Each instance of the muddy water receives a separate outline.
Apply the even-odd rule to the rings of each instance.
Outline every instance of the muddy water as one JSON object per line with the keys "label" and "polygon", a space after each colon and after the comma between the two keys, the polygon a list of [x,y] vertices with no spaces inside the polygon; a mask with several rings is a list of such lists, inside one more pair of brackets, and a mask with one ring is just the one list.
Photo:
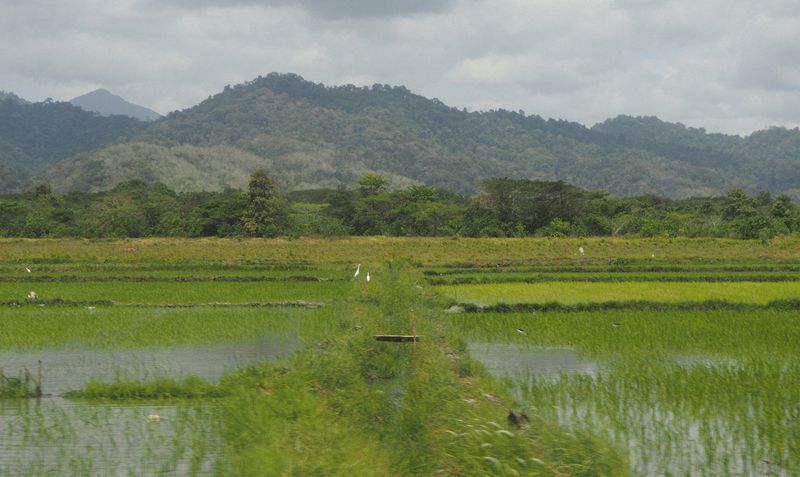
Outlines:
{"label": "muddy water", "polygon": [[107,382],[122,378],[143,379],[166,376],[178,378],[191,374],[212,381],[241,366],[291,355],[300,346],[297,337],[268,337],[247,343],[230,343],[175,347],[108,350],[104,349],[64,348],[16,352],[0,351],[0,365],[11,376],[24,366],[33,371],[42,361],[43,391],[50,397],[22,400],[0,400],[0,476],[35,475],[101,475],[105,476],[150,475],[213,475],[226,473],[219,462],[220,448],[216,403],[212,401],[196,401],[185,403],[96,403],[58,397],[67,391],[82,388],[89,379]]}

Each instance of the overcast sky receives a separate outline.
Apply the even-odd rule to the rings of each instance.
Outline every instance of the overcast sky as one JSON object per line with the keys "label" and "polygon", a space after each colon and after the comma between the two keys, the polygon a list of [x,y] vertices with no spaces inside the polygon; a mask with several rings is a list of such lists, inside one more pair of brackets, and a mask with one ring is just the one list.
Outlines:
{"label": "overcast sky", "polygon": [[772,125],[800,126],[800,1],[791,0],[189,0],[0,0],[0,88],[36,102],[48,97],[63,101],[100,87],[163,113],[192,106],[223,88],[273,71],[298,73],[309,80],[329,84],[403,84],[416,93],[471,110],[503,108],[589,124],[620,114],[651,115],[714,131],[743,134]]}

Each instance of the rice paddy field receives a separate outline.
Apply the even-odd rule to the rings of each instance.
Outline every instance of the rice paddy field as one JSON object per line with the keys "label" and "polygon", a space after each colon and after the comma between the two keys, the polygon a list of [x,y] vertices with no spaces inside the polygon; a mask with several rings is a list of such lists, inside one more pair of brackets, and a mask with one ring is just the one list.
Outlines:
{"label": "rice paddy field", "polygon": [[[791,237],[768,243],[724,240],[654,239],[401,239],[377,237],[329,240],[0,240],[0,475],[690,475],[800,475],[800,240]],[[420,340],[409,343],[378,342],[374,335],[416,335]]]}

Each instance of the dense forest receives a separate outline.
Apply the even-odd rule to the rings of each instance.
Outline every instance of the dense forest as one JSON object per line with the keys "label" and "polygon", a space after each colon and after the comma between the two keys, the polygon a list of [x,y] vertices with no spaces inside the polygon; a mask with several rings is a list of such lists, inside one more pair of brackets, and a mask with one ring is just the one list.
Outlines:
{"label": "dense forest", "polygon": [[18,190],[28,185],[28,177],[41,173],[48,167],[77,154],[98,149],[106,145],[128,141],[142,129],[143,122],[124,116],[101,117],[65,102],[54,102],[28,103],[11,94],[0,95],[0,191]]}
{"label": "dense forest", "polygon": [[415,94],[404,88],[385,85],[331,87],[307,81],[294,74],[272,74],[230,87],[195,106],[147,124],[118,116],[107,118],[85,112],[66,103],[27,103],[0,99],[0,191],[20,191],[44,180],[57,192],[111,190],[119,183],[134,180],[166,184],[175,191],[215,191],[245,188],[251,171],[264,167],[285,190],[331,188],[352,183],[367,172],[387,177],[395,189],[424,184],[472,196],[480,190],[482,181],[497,177],[512,177],[540,181],[563,181],[586,189],[606,191],[616,196],[654,195],[672,198],[721,196],[734,187],[753,195],[762,190],[800,200],[800,129],[771,128],[745,137],[716,134],[648,117],[619,116],[589,128],[577,123],[543,118],[518,111],[467,112]]}
{"label": "dense forest", "polygon": [[767,240],[775,236],[800,232],[800,211],[787,196],[774,197],[767,191],[753,197],[740,189],[729,190],[725,196],[714,198],[670,199],[651,196],[615,198],[604,192],[586,190],[563,182],[501,179],[483,180],[479,195],[468,198],[443,189],[422,185],[390,190],[388,179],[373,173],[363,174],[352,187],[285,192],[264,170],[251,174],[246,191],[230,189],[218,192],[174,192],[164,185],[135,181],[122,183],[107,192],[54,194],[47,184],[25,193],[0,195],[0,237],[87,237],[92,238],[166,236],[197,237],[204,236],[277,237],[371,235],[414,236],[515,237],[611,236],[726,237]]}

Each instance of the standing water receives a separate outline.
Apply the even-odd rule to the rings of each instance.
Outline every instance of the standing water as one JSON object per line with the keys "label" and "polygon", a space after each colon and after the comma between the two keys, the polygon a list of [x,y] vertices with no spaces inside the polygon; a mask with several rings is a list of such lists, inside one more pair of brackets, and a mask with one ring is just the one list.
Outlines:
{"label": "standing water", "polygon": [[120,349],[60,348],[18,352],[8,351],[0,352],[0,364],[9,376],[23,368],[36,369],[37,363],[42,362],[44,398],[38,399],[0,400],[0,475],[204,475],[224,473],[218,460],[220,445],[216,404],[211,400],[129,403],[70,400],[59,397],[64,393],[83,388],[89,380],[111,383],[119,379],[147,380],[158,377],[178,378],[194,374],[213,383],[226,373],[243,366],[290,355],[300,346],[297,337],[268,337],[253,342],[198,345],[163,348]]}

